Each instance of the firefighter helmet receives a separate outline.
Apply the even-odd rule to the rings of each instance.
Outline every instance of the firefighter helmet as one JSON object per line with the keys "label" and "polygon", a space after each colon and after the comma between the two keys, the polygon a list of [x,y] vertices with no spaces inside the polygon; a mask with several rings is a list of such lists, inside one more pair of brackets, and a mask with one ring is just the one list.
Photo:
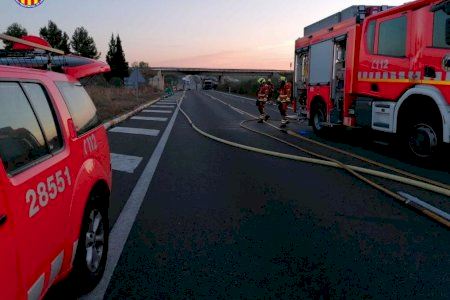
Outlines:
{"label": "firefighter helmet", "polygon": [[282,76],[280,78],[280,82],[286,82],[287,81],[286,77]]}
{"label": "firefighter helmet", "polygon": [[258,84],[263,84],[267,81],[263,78],[260,78],[257,80]]}

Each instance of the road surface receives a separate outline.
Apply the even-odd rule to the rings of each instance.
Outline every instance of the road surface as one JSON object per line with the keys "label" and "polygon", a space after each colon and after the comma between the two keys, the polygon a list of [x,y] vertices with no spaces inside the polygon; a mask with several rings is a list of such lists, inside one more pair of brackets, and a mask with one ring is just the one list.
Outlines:
{"label": "road surface", "polygon": [[[108,133],[113,154],[114,182],[111,209],[111,244],[108,265],[104,280],[87,299],[97,299],[224,298],[425,298],[450,299],[450,251],[450,235],[446,228],[406,207],[341,170],[266,156],[233,148],[208,139],[193,131],[174,103],[182,97],[180,93],[147,109],[135,118],[124,122]],[[189,91],[184,97],[182,107],[202,130],[232,141],[294,155],[304,155],[297,150],[270,139],[245,130],[238,125],[249,116],[222,103],[228,103],[242,110],[257,114],[252,100],[212,91]],[[375,144],[363,134],[343,132],[326,140],[315,138],[309,127],[292,124],[292,128],[304,135],[444,183],[450,184],[449,166],[443,166],[439,169],[424,169],[400,161],[390,146]],[[394,191],[407,192],[445,211],[450,211],[448,198],[385,180],[371,178]],[[300,145],[302,142],[264,125],[251,122],[249,126],[265,131]],[[352,164],[359,162],[314,146],[308,148]],[[65,294],[62,290],[51,293],[49,300]],[[268,109],[274,119],[279,118],[274,107]]]}

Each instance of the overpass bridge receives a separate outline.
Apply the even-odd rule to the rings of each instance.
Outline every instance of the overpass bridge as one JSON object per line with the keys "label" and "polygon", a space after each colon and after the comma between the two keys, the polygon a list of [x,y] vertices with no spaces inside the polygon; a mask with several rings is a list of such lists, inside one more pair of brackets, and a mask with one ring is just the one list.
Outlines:
{"label": "overpass bridge", "polygon": [[245,75],[250,76],[254,75],[267,76],[272,76],[276,74],[285,75],[293,74],[293,70],[284,70],[262,69],[230,69],[208,68],[190,68],[168,67],[150,67],[151,70],[163,73],[163,74],[180,73],[192,75],[201,75],[218,76],[218,77],[226,75]]}
{"label": "overpass bridge", "polygon": [[227,76],[231,77],[236,76],[257,76],[268,77],[270,78],[278,75],[287,76],[294,74],[292,70],[259,69],[231,69],[209,68],[196,68],[174,67],[150,67],[149,70],[158,74],[149,81],[151,85],[160,89],[164,89],[165,77],[171,75],[179,76],[180,75],[191,75],[199,77],[202,81],[207,78],[216,78],[217,82],[223,84]]}

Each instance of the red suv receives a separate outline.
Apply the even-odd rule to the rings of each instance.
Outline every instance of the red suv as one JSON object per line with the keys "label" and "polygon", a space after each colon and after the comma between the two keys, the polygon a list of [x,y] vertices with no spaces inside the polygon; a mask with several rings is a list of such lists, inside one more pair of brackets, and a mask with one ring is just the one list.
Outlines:
{"label": "red suv", "polygon": [[[70,75],[27,68],[0,66],[0,290],[2,299],[41,299],[53,284],[71,275],[80,292],[86,292],[94,287],[100,279],[105,268],[108,246],[108,211],[111,186],[111,174],[110,155],[106,131],[98,118],[95,106],[84,89],[73,75],[77,74],[72,68]],[[108,69],[105,64],[97,63],[98,70],[103,72]],[[78,74],[86,74],[85,70]]]}

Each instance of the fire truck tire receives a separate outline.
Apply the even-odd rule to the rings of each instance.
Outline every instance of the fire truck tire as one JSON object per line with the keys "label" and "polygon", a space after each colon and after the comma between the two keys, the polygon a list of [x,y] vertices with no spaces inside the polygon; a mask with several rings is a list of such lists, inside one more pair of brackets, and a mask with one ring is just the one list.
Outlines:
{"label": "fire truck tire", "polygon": [[314,105],[314,110],[313,108],[311,117],[313,130],[316,135],[320,136],[325,134],[326,130],[326,128],[320,123],[326,122],[326,112],[325,107],[322,103],[318,103]]}
{"label": "fire truck tire", "polygon": [[108,207],[102,203],[101,196],[93,195],[87,204],[84,215],[77,251],[74,262],[72,276],[72,281],[78,294],[82,295],[87,293],[94,289],[101,279],[105,270],[108,251],[109,229]]}
{"label": "fire truck tire", "polygon": [[403,143],[406,148],[410,159],[424,163],[430,163],[437,158],[442,147],[442,127],[438,121],[433,120],[433,118],[416,117],[410,120],[403,133]]}

